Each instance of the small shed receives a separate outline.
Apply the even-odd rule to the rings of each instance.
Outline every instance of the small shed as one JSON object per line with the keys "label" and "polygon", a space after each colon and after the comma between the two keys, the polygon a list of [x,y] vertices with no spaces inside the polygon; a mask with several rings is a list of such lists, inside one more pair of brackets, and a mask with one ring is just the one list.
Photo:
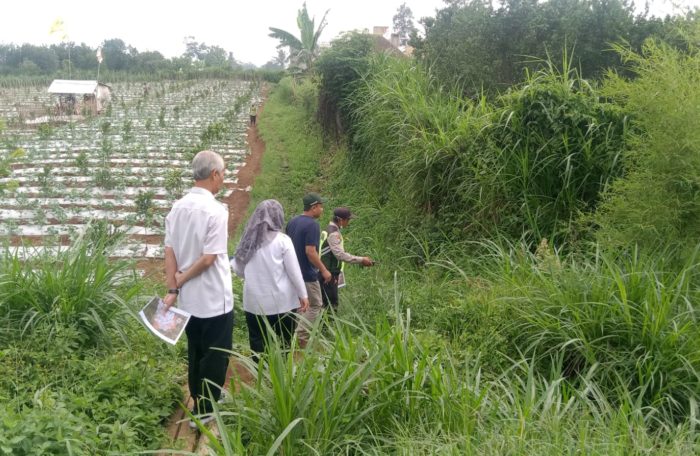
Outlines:
{"label": "small shed", "polygon": [[57,107],[57,114],[69,115],[86,113],[84,112],[88,111],[93,114],[101,113],[103,109],[111,100],[111,89],[108,85],[92,80],[63,80],[57,79],[52,82],[48,90],[49,93],[58,95]]}

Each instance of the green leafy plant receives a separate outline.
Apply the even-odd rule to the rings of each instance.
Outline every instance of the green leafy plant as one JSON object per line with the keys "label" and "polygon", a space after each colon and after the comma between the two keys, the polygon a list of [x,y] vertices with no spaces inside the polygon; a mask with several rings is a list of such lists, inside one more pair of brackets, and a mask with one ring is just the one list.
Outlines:
{"label": "green leafy plant", "polygon": [[229,129],[224,123],[220,122],[215,122],[208,125],[204,131],[200,135],[200,139],[202,147],[203,148],[209,147],[213,143],[217,141],[223,140],[226,135],[229,131]]}
{"label": "green leafy plant", "polygon": [[47,190],[49,186],[52,169],[51,165],[44,165],[41,172],[37,176],[38,181],[43,190]]}
{"label": "green leafy plant", "polygon": [[103,137],[108,135],[110,133],[111,127],[111,122],[106,120],[100,123],[100,130]]}
{"label": "green leafy plant", "polygon": [[53,128],[50,124],[46,123],[42,123],[38,128],[37,132],[40,138],[44,140],[48,139],[52,136],[54,132]]}
{"label": "green leafy plant", "polygon": [[125,119],[122,126],[122,138],[124,142],[130,142],[133,137],[132,133],[133,125],[133,121],[129,119]]}
{"label": "green leafy plant", "polygon": [[161,128],[163,128],[166,126],[165,121],[165,114],[166,112],[165,107],[161,107],[160,111],[158,115],[158,123]]}
{"label": "green leafy plant", "polygon": [[147,191],[139,191],[135,199],[136,212],[138,216],[142,218],[147,223],[151,220],[155,212],[155,208],[153,206],[153,200],[155,193],[152,189]]}
{"label": "green leafy plant", "polygon": [[75,160],[75,164],[76,166],[82,174],[86,175],[88,172],[89,161],[88,157],[87,152],[83,150],[77,156]]}
{"label": "green leafy plant", "polygon": [[18,160],[26,156],[26,151],[21,148],[14,148],[6,157],[0,158],[0,177],[9,177],[11,174],[11,165]]}
{"label": "green leafy plant", "polygon": [[88,345],[110,344],[111,331],[123,335],[123,326],[129,314],[127,304],[138,292],[141,286],[129,272],[129,263],[121,260],[113,260],[109,257],[115,246],[105,232],[98,237],[81,235],[66,249],[54,256],[50,251],[34,257],[29,261],[22,261],[16,253],[6,249],[0,261],[3,267],[0,276],[0,315],[13,325],[20,334],[42,328],[50,340],[55,334],[53,329],[59,325],[76,328],[80,343]]}
{"label": "green leafy plant", "polygon": [[183,172],[181,169],[173,168],[168,170],[165,179],[164,187],[172,196],[177,197],[182,194],[184,189],[183,180]]}
{"label": "green leafy plant", "polygon": [[116,183],[112,175],[111,169],[107,167],[100,167],[94,171],[93,180],[95,184],[99,187],[106,189],[113,189]]}

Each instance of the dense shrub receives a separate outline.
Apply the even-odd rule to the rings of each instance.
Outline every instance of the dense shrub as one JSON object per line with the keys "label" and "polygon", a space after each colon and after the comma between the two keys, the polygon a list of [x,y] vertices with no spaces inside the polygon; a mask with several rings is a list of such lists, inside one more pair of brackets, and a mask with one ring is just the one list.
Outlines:
{"label": "dense shrub", "polygon": [[638,77],[630,81],[611,74],[606,84],[606,93],[625,106],[626,111],[632,112],[637,131],[627,150],[625,160],[630,163],[630,172],[613,185],[596,219],[600,228],[598,236],[602,243],[612,248],[630,248],[637,244],[648,252],[657,250],[660,246],[677,250],[681,262],[700,240],[700,132],[696,121],[700,116],[700,52],[692,45],[689,52],[682,53],[666,45],[649,41],[640,55],[621,48],[619,50],[631,64]]}
{"label": "dense shrub", "polygon": [[[491,93],[507,90],[510,86],[524,81],[525,69],[533,70],[537,68],[537,60],[549,56],[560,62],[564,43],[575,50],[574,67],[579,68],[584,78],[599,79],[609,67],[624,71],[624,66],[618,54],[611,50],[611,44],[624,40],[638,50],[646,38],[655,34],[666,37],[674,27],[687,21],[680,17],[661,19],[635,13],[634,4],[625,0],[553,0],[545,1],[523,0],[507,0],[496,4],[478,0],[449,3],[432,17],[422,19],[426,36],[411,43],[417,47],[416,53],[427,66],[431,66],[442,83],[459,86],[472,96],[484,90]],[[690,24],[695,20],[691,18],[686,19]]]}
{"label": "dense shrub", "polygon": [[490,135],[496,155],[490,159],[490,168],[497,170],[490,183],[501,188],[497,191],[501,213],[496,222],[501,231],[513,238],[523,235],[535,242],[544,237],[556,242],[577,236],[572,223],[582,213],[591,213],[595,210],[603,191],[607,189],[612,180],[621,174],[623,169],[622,151],[625,145],[627,124],[625,112],[615,105],[604,101],[593,87],[575,72],[566,68],[560,73],[550,64],[549,68],[541,70],[530,76],[524,84],[499,97],[497,113]]}
{"label": "dense shrub", "polygon": [[353,120],[350,157],[353,165],[364,172],[363,177],[387,195],[395,191],[409,207],[417,209],[416,225],[434,216],[435,226],[453,240],[490,238],[503,235],[511,239],[524,238],[535,245],[543,236],[564,242],[577,236],[572,221],[582,212],[592,212],[609,181],[621,173],[620,152],[624,144],[626,131],[624,112],[601,100],[596,90],[572,71],[557,72],[551,65],[530,77],[526,83],[513,89],[492,103],[484,99],[474,103],[439,85],[433,76],[412,62],[378,57],[364,82],[352,96]]}
{"label": "dense shrub", "polygon": [[319,120],[326,132],[336,135],[342,134],[348,126],[348,111],[345,107],[346,101],[355,89],[358,83],[368,70],[370,65],[369,59],[375,49],[373,37],[371,35],[352,32],[342,36],[331,43],[331,47],[320,55],[315,64],[315,68],[320,77],[319,100]]}

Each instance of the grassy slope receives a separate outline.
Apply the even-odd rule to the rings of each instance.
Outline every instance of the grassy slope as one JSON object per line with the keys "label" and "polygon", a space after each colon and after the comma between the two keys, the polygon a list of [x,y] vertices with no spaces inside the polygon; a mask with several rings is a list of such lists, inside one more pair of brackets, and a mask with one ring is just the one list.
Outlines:
{"label": "grassy slope", "polygon": [[[591,394],[581,396],[556,380],[543,380],[526,361],[510,367],[495,353],[507,345],[510,335],[500,332],[509,316],[506,306],[495,299],[507,295],[504,285],[494,287],[487,279],[474,279],[461,275],[459,269],[445,273],[450,265],[422,250],[420,238],[413,246],[393,246],[391,232],[386,229],[388,217],[401,217],[401,209],[388,215],[378,202],[382,197],[368,191],[345,165],[343,149],[327,151],[305,105],[303,89],[294,90],[283,82],[272,94],[260,119],[260,130],[266,144],[262,173],[256,181],[251,209],[262,199],[276,198],[284,205],[287,219],[299,212],[301,195],[314,189],[331,198],[326,208],[347,204],[360,215],[346,235],[348,251],[370,254],[382,262],[374,269],[348,268],[348,287],[341,291],[341,316],[368,327],[354,331],[371,361],[378,347],[389,350],[388,364],[376,364],[366,384],[387,385],[388,391],[399,389],[397,398],[377,397],[378,404],[367,419],[327,450],[337,452],[359,448],[371,454],[560,454],[579,450],[588,454],[630,454],[641,453],[682,454],[693,447],[696,434],[682,426],[666,435],[647,431],[641,421],[625,408],[599,401]],[[430,365],[429,371],[441,379],[431,390],[414,392],[395,380],[392,364],[405,348],[409,371],[413,357],[413,376],[420,375],[420,365]],[[305,416],[304,429],[297,422],[297,437],[318,448],[329,442],[315,440],[312,433],[330,429],[335,423],[315,423],[313,409],[296,409],[294,416]],[[341,371],[328,371],[331,361],[312,359],[300,367],[285,380],[319,382],[312,377],[316,371],[339,376],[347,362],[335,360]],[[287,423],[268,423],[271,428],[251,429],[251,448],[279,434]],[[394,344],[403,337],[399,323],[404,323],[409,308],[413,342],[406,347]],[[400,416],[413,394],[426,395],[424,405],[415,410],[416,416]],[[270,398],[269,393],[253,396],[248,406],[277,413],[275,402],[260,404],[261,398]],[[353,404],[359,398],[328,389],[328,397]],[[345,337],[335,340],[342,354],[358,350]],[[354,369],[364,369],[369,361],[363,357],[351,361]],[[416,250],[428,267],[417,267],[412,257]],[[485,395],[469,403],[473,388],[482,389]],[[467,352],[482,353],[481,360],[474,365]],[[261,417],[248,416],[243,419],[243,429],[247,420],[257,424]],[[439,404],[449,403],[449,419]],[[407,394],[404,406],[399,394]],[[266,391],[264,383],[255,388]]]}

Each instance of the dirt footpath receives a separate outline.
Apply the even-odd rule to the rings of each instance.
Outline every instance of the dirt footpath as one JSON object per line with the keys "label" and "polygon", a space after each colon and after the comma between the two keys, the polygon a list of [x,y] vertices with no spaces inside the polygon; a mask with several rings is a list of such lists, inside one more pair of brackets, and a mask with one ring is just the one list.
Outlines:
{"label": "dirt footpath", "polygon": [[248,132],[247,140],[251,153],[247,158],[244,165],[240,168],[237,176],[238,182],[236,186],[229,196],[223,200],[229,206],[229,221],[228,225],[229,233],[229,238],[235,235],[239,225],[246,221],[248,206],[250,202],[250,190],[254,183],[255,177],[261,172],[262,166],[262,156],[266,146],[258,134],[257,127],[249,127]]}

